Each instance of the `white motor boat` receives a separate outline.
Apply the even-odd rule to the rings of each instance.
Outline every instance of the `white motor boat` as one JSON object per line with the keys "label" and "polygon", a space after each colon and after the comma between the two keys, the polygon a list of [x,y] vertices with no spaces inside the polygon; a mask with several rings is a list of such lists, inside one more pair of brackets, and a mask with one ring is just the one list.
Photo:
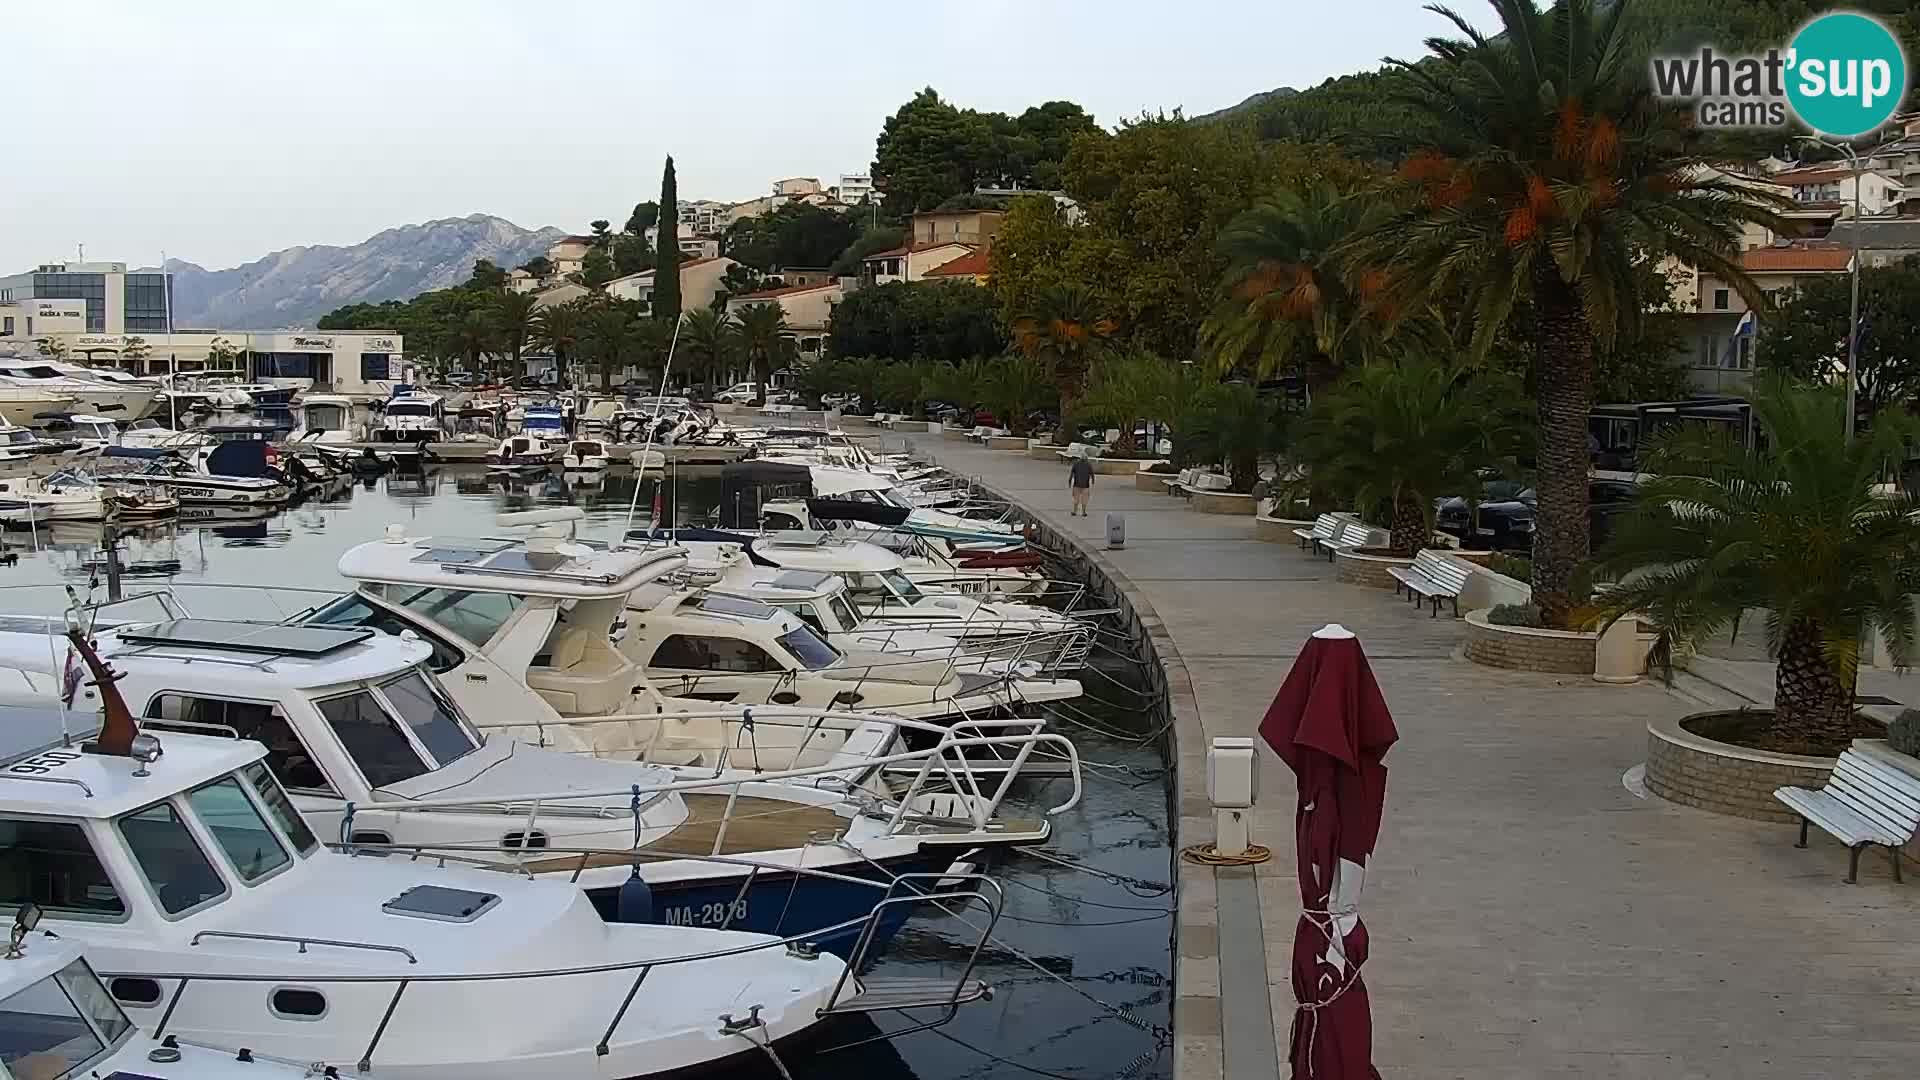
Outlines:
{"label": "white motor boat", "polygon": [[524,432],[504,439],[487,455],[488,462],[496,467],[508,469],[545,469],[560,452],[564,443],[549,440],[539,435]]}
{"label": "white motor boat", "polygon": [[11,425],[30,426],[34,417],[40,414],[68,409],[78,404],[78,395],[26,385],[0,383],[0,419]]}
{"label": "white motor boat", "polygon": [[108,417],[84,413],[69,413],[51,412],[39,414],[35,419],[39,430],[48,440],[77,442],[83,450],[96,451],[121,444],[121,432],[113,420]]}
{"label": "white motor boat", "polygon": [[[0,958],[0,1075],[23,1080],[93,1077],[151,1080],[312,1080],[316,1075],[311,1063],[278,1059],[235,1045],[216,1047],[149,1036],[130,1019],[74,942],[39,927],[47,911],[30,902],[16,910],[10,935],[12,945]],[[378,1072],[368,1074],[366,1080],[380,1080]]]}
{"label": "white motor boat", "polygon": [[214,734],[141,733],[115,691],[106,665],[87,658],[109,706],[103,725],[73,711],[11,709],[0,729],[0,863],[7,867],[0,904],[39,906],[43,928],[86,950],[115,999],[155,1038],[247,1047],[256,1053],[410,1080],[518,1080],[530,1076],[649,1077],[736,1058],[756,1060],[833,1012],[861,1010],[864,987],[837,956],[788,946],[782,938],[730,930],[607,923],[578,886],[435,860],[354,857],[324,848],[266,764],[267,747]]}
{"label": "white motor boat", "polygon": [[89,479],[75,474],[62,472],[43,478],[25,477],[0,480],[0,499],[25,503],[40,510],[43,515],[35,520],[53,521],[102,521],[108,518],[113,494]]}
{"label": "white motor boat", "polygon": [[124,464],[125,470],[106,474],[117,487],[140,487],[165,492],[184,505],[208,505],[232,508],[270,508],[286,503],[293,493],[287,483],[266,465],[265,442],[244,439],[195,447],[183,453],[167,450],[130,449],[123,447],[107,451],[102,464]]}
{"label": "white motor boat", "polygon": [[289,444],[345,446],[356,441],[352,430],[353,400],[343,395],[307,394],[298,403],[299,426],[286,437]]}
{"label": "white motor boat", "polygon": [[120,432],[118,445],[124,448],[142,449],[189,450],[212,445],[213,439],[206,432],[197,430],[169,428],[152,418],[136,421]]}
{"label": "white motor boat", "polygon": [[564,472],[573,473],[597,472],[606,470],[610,463],[610,454],[605,443],[597,439],[574,439],[567,444],[560,458],[560,464]]}
{"label": "white motor boat", "polygon": [[118,384],[96,378],[84,368],[47,361],[0,360],[0,387],[13,387],[71,399],[74,406],[93,413],[107,414],[129,421],[140,419],[152,411],[160,399],[158,386],[142,382],[131,385]]}
{"label": "white motor boat", "polygon": [[416,443],[438,441],[445,435],[445,401],[439,394],[414,391],[396,394],[385,403],[381,420],[374,433],[375,441]]}

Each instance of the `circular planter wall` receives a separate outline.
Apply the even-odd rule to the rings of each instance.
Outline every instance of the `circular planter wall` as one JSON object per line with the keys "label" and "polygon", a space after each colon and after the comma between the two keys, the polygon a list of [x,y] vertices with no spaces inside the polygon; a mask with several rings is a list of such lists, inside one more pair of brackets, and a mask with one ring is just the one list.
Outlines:
{"label": "circular planter wall", "polygon": [[1834,758],[1801,756],[1749,749],[1709,738],[1688,729],[1729,716],[1723,711],[1650,722],[1645,780],[1648,789],[1668,800],[1709,811],[1751,819],[1792,824],[1800,819],[1773,796],[1774,789],[1784,786],[1819,788],[1828,780],[1836,763]]}
{"label": "circular planter wall", "polygon": [[1130,475],[1138,471],[1142,465],[1150,464],[1162,459],[1148,458],[1118,458],[1096,457],[1091,459],[1096,474],[1117,476]]}
{"label": "circular planter wall", "polygon": [[1334,560],[1336,580],[1345,583],[1392,590],[1398,586],[1398,581],[1387,571],[1391,568],[1405,569],[1412,565],[1413,559],[1356,551],[1343,550],[1335,553]]}
{"label": "circular planter wall", "polygon": [[1193,491],[1188,501],[1189,509],[1202,513],[1238,516],[1255,516],[1260,501],[1250,494],[1242,494],[1220,491]]}
{"label": "circular planter wall", "polygon": [[1028,439],[1024,436],[993,436],[988,439],[989,450],[1013,450],[1026,451],[1028,447]]}
{"label": "circular planter wall", "polygon": [[1261,515],[1256,517],[1255,532],[1256,539],[1272,542],[1299,543],[1299,538],[1293,534],[1295,529],[1311,530],[1315,524],[1314,520],[1279,518]]}
{"label": "circular planter wall", "polygon": [[1137,490],[1163,495],[1170,494],[1165,482],[1177,478],[1178,473],[1161,473],[1142,471],[1136,471],[1134,475],[1134,485]]}
{"label": "circular planter wall", "polygon": [[1490,624],[1487,620],[1488,608],[1466,613],[1467,631],[1465,654],[1469,660],[1491,667],[1548,673],[1592,675],[1595,669],[1598,634]]}
{"label": "circular planter wall", "polygon": [[1053,445],[1050,438],[1031,438],[1027,440],[1027,456],[1031,459],[1047,461],[1061,462],[1060,453],[1063,448]]}

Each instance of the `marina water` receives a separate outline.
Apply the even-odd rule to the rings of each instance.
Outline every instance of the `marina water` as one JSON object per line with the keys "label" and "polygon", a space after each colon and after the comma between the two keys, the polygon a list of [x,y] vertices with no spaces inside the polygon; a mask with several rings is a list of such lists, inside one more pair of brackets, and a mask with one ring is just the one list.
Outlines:
{"label": "marina water", "polygon": [[[1049,707],[1055,730],[1074,739],[1084,764],[1085,795],[1077,807],[1053,819],[1053,838],[1042,851],[1021,854],[990,870],[1007,892],[1002,917],[975,973],[995,988],[993,1000],[969,1005],[946,1027],[786,1061],[795,1078],[935,1079],[1048,1075],[1094,1078],[1171,1076],[1172,861],[1164,703],[1150,699],[1131,642],[1105,631],[1082,678],[1087,696]],[[196,616],[258,618],[297,612],[347,585],[334,569],[341,553],[400,524],[410,536],[502,536],[496,513],[572,504],[586,511],[578,529],[583,539],[613,542],[623,535],[630,506],[637,506],[637,524],[650,522],[657,485],[620,471],[586,485],[557,474],[525,479],[488,474],[482,466],[446,465],[417,476],[389,475],[260,517],[168,522],[118,534],[119,583],[124,595],[170,586]],[[0,534],[0,610],[57,613],[64,584],[105,599],[109,579],[100,525],[64,523]],[[872,971],[881,976],[958,976],[978,936],[978,911],[942,916],[923,908]],[[687,470],[670,487],[673,520],[688,525],[711,521],[720,501],[717,474]],[[1030,780],[1016,786],[1006,811],[1029,817],[1058,802],[1064,780]],[[825,1044],[852,1042],[913,1025],[888,1014],[828,1028]],[[268,611],[258,590],[222,592],[214,583],[278,587]],[[734,1075],[771,1075],[770,1066],[755,1065]]]}

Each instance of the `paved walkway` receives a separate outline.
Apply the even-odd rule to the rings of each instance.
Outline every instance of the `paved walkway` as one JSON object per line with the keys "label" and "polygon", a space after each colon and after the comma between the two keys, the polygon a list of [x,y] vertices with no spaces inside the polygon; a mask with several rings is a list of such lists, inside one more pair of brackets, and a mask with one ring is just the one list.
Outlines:
{"label": "paved walkway", "polygon": [[[1129,477],[1099,477],[1090,519],[1068,518],[1064,467],[937,436],[918,437],[946,465],[1010,494],[1057,528],[1103,548],[1106,511],[1126,515],[1126,549],[1102,554],[1157,608],[1189,670],[1202,730],[1178,731],[1183,767],[1195,763],[1212,735],[1251,733],[1305,637],[1332,620],[1359,633],[1394,711],[1402,739],[1391,754],[1387,818],[1362,906],[1375,943],[1367,977],[1374,1001],[1376,1064],[1391,1078],[1690,1077],[1912,1077],[1920,1060],[1920,884],[1892,885],[1884,858],[1863,861],[1861,885],[1844,886],[1845,852],[1829,840],[1796,851],[1791,829],[1722,817],[1630,794],[1621,775],[1644,759],[1647,721],[1699,708],[1655,685],[1608,688],[1584,679],[1493,671],[1456,658],[1460,624],[1430,618],[1386,593],[1333,582],[1328,564],[1253,538],[1251,520],[1195,514],[1170,497],[1134,491]],[[1236,921],[1241,881],[1189,867],[1181,872],[1182,941],[1176,1016],[1180,1078],[1270,1076],[1274,1053],[1283,1060],[1292,1007],[1287,965],[1298,901],[1291,868],[1292,775],[1265,750],[1256,837],[1276,852],[1254,877],[1277,1051],[1256,1045],[1245,1009],[1261,955]],[[1201,771],[1186,770],[1181,843],[1212,839]]]}

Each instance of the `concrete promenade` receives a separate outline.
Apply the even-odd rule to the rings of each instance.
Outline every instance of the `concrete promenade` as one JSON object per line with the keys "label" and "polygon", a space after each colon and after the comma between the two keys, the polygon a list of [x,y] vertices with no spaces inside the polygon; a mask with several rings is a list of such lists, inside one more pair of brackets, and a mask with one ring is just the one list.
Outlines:
{"label": "concrete promenade", "polygon": [[[1171,497],[1135,491],[1130,477],[1097,477],[1091,518],[1068,518],[1065,467],[932,434],[913,438],[943,464],[1013,497],[1060,532],[1075,535],[1158,613],[1186,669],[1194,708],[1176,710],[1181,845],[1213,839],[1204,793],[1204,745],[1214,735],[1251,734],[1304,639],[1324,622],[1341,622],[1360,636],[1393,709],[1402,739],[1391,753],[1386,820],[1361,907],[1375,943],[1366,975],[1374,1006],[1376,1064],[1390,1078],[1712,1078],[1913,1077],[1920,1068],[1920,883],[1893,886],[1884,857],[1863,859],[1860,885],[1844,886],[1845,851],[1824,837],[1796,851],[1792,829],[1713,815],[1630,793],[1621,776],[1645,758],[1647,721],[1700,708],[1654,683],[1614,688],[1581,678],[1492,671],[1456,657],[1462,627],[1445,616],[1435,620],[1384,591],[1334,583],[1328,563],[1253,537],[1252,520],[1196,514]],[[1178,1080],[1271,1077],[1283,1066],[1293,1002],[1287,975],[1299,897],[1293,878],[1291,773],[1264,749],[1256,837],[1276,854],[1253,874],[1181,865],[1175,1019]],[[1126,549],[1104,552],[1106,512],[1126,515]]]}

